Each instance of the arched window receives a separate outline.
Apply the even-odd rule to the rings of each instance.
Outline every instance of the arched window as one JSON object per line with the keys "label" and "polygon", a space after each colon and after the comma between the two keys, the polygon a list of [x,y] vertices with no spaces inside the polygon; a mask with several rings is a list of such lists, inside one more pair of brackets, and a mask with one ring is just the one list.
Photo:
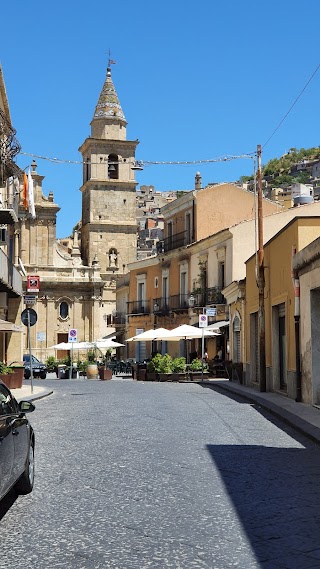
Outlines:
{"label": "arched window", "polygon": [[108,157],[108,175],[109,179],[118,179],[119,177],[118,160],[118,156],[114,154],[110,154]]}
{"label": "arched window", "polygon": [[240,318],[236,315],[233,321],[233,361],[236,362],[240,362],[241,360],[241,340],[240,333],[241,327]]}
{"label": "arched window", "polygon": [[59,310],[60,318],[63,319],[67,319],[69,315],[69,306],[67,302],[64,301],[60,303]]}

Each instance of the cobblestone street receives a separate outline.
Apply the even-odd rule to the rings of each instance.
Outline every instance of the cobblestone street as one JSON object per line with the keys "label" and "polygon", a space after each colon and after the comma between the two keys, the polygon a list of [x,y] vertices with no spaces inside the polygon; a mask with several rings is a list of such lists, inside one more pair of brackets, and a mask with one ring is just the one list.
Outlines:
{"label": "cobblestone street", "polygon": [[215,388],[189,384],[147,383],[128,381],[67,381],[40,382],[54,389],[54,394],[36,402],[36,410],[30,417],[36,433],[36,481],[32,495],[17,498],[12,492],[1,504],[1,569],[21,567],[25,569],[142,569],[146,568],[265,569],[318,569],[320,565],[320,500],[319,493],[320,455],[318,446],[253,404]]}

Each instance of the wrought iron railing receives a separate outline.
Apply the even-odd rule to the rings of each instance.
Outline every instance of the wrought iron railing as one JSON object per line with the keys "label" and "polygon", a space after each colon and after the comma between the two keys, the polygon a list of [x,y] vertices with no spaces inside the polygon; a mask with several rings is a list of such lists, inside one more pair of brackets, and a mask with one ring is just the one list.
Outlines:
{"label": "wrought iron railing", "polygon": [[192,243],[192,238],[190,232],[184,231],[165,238],[161,240],[157,243],[157,253],[164,253],[189,244]]}
{"label": "wrought iron railing", "polygon": [[127,314],[129,315],[150,314],[150,305],[149,301],[142,300],[140,301],[135,301],[127,302]]}
{"label": "wrought iron railing", "polygon": [[222,293],[222,287],[209,287],[211,288],[204,289],[200,291],[194,291],[192,294],[194,298],[194,307],[202,307],[219,304],[225,304],[226,301]]}

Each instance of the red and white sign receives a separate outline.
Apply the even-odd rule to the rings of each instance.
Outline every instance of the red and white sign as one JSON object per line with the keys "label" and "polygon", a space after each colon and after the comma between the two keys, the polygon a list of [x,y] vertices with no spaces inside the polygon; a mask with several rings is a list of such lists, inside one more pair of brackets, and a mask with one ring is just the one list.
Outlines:
{"label": "red and white sign", "polygon": [[40,277],[38,276],[28,276],[27,279],[27,292],[39,292],[40,288]]}
{"label": "red and white sign", "polygon": [[206,314],[200,314],[199,317],[199,327],[207,327],[208,323],[208,318]]}
{"label": "red and white sign", "polygon": [[70,329],[69,331],[68,338],[68,342],[76,342],[77,340],[77,330],[75,329]]}

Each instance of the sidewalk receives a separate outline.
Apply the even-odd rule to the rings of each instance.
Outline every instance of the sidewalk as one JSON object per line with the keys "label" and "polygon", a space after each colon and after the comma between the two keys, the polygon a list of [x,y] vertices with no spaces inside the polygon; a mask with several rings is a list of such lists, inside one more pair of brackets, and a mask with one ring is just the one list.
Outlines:
{"label": "sidewalk", "polygon": [[234,383],[226,379],[215,379],[203,382],[213,387],[218,387],[227,392],[236,394],[243,397],[253,403],[259,405],[295,428],[300,432],[306,435],[318,443],[320,443],[320,409],[303,403],[298,403],[284,395],[269,392],[263,393],[253,388]]}
{"label": "sidewalk", "polygon": [[30,384],[18,389],[12,389],[11,391],[13,395],[18,402],[22,400],[35,401],[42,398],[46,397],[52,394],[54,390],[39,386],[33,386],[33,392],[31,392],[31,386]]}

